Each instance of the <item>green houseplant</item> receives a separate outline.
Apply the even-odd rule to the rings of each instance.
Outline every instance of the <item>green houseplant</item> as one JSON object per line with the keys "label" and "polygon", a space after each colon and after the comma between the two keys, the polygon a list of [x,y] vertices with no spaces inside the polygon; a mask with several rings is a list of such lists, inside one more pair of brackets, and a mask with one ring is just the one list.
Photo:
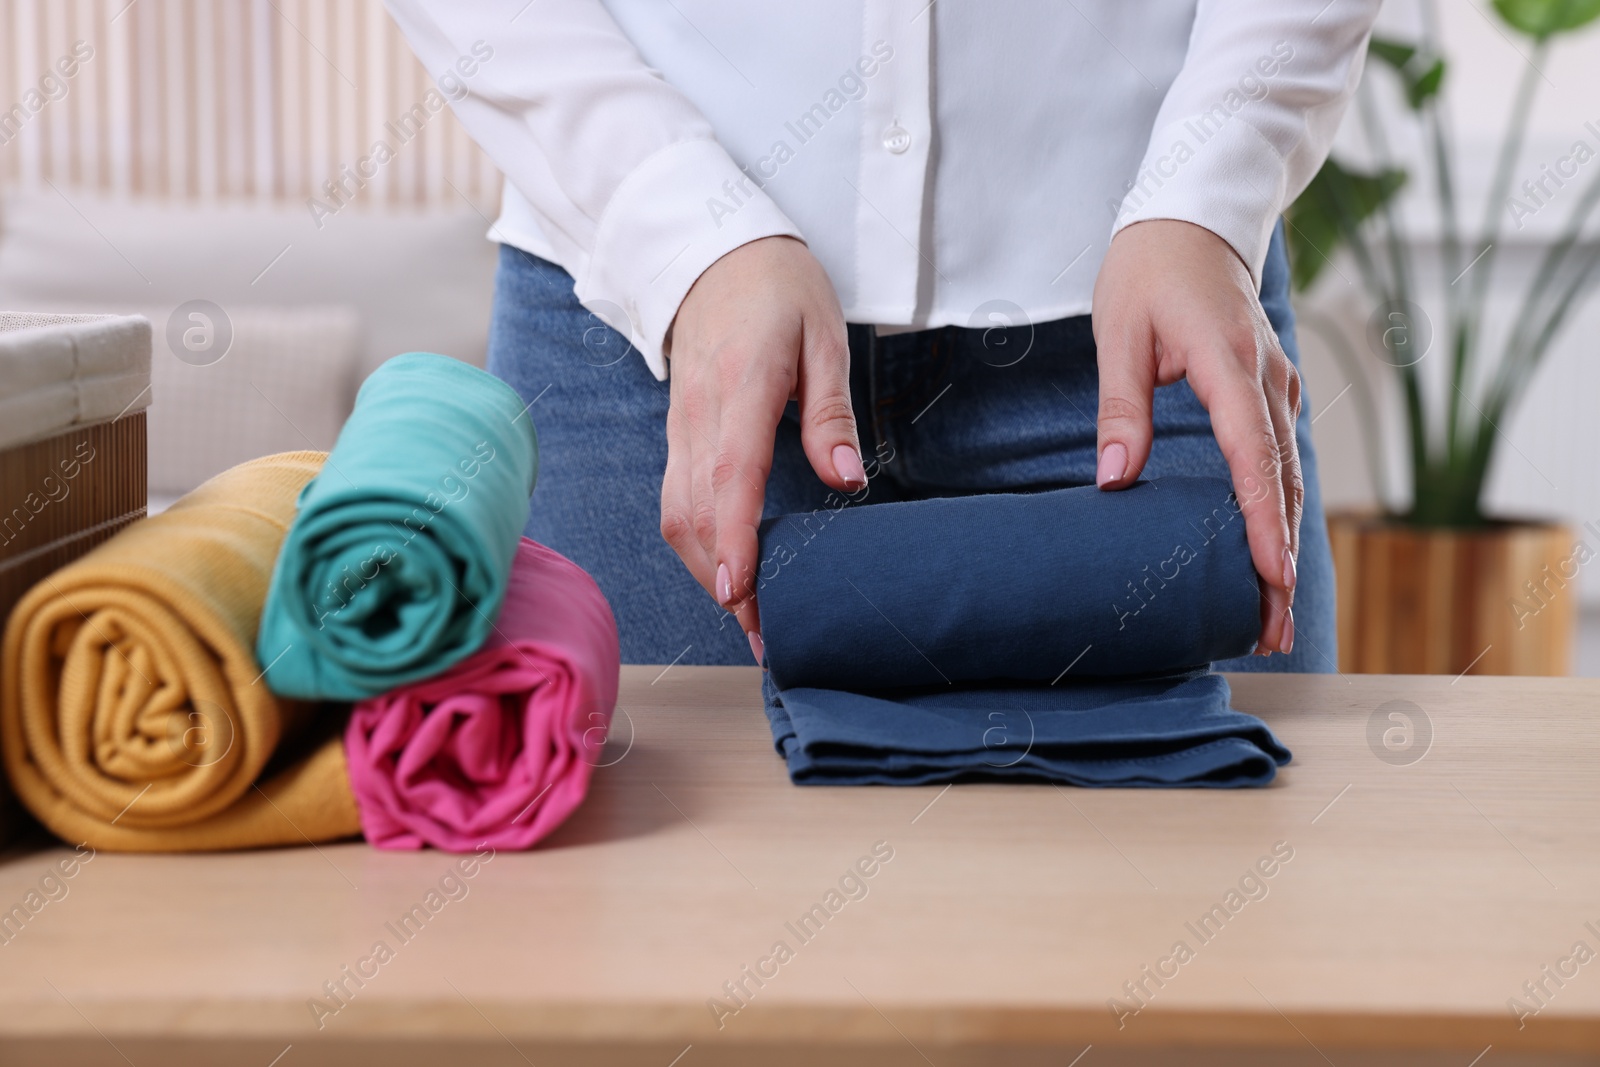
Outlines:
{"label": "green houseplant", "polygon": [[[1393,149],[1397,141],[1364,83],[1355,110],[1373,162],[1361,169],[1331,157],[1287,213],[1294,287],[1303,292],[1317,280],[1337,249],[1346,249],[1375,308],[1365,331],[1370,355],[1397,379],[1410,501],[1373,521],[1330,520],[1340,576],[1342,667],[1371,670],[1465,670],[1474,655],[1482,673],[1562,673],[1571,641],[1572,595],[1560,596],[1571,577],[1562,568],[1574,542],[1565,527],[1491,519],[1483,509],[1484,489],[1502,437],[1500,430],[1576,306],[1592,291],[1600,265],[1600,245],[1582,241],[1584,226],[1600,202],[1600,175],[1558,196],[1550,184],[1513,187],[1528,122],[1544,79],[1543,62],[1556,39],[1600,19],[1600,0],[1492,0],[1493,15],[1531,42],[1492,171],[1482,225],[1470,235],[1461,222],[1456,157],[1441,100],[1448,67],[1439,51],[1432,5],[1423,5],[1425,32],[1417,44],[1373,37],[1367,64],[1401,96],[1411,116],[1410,143],[1421,144],[1437,207],[1443,281],[1423,291],[1400,220],[1397,197],[1413,178]],[[1567,199],[1567,219],[1537,267],[1504,343],[1490,350],[1483,320],[1504,224]],[[1370,442],[1383,440],[1370,367],[1346,335],[1312,314],[1304,320],[1345,366]],[[1381,499],[1392,500],[1376,448],[1367,455]],[[1413,649],[1382,652],[1409,637]]]}

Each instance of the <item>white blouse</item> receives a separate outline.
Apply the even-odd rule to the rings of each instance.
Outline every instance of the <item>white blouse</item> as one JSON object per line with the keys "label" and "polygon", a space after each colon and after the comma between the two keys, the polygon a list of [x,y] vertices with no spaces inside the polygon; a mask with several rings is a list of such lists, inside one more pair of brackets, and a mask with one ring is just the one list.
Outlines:
{"label": "white blouse", "polygon": [[386,0],[387,6],[461,120],[509,180],[491,237],[558,263],[573,275],[583,305],[630,337],[658,378],[664,378],[670,326],[684,295],[705,267],[742,243],[779,233],[803,239],[832,278],[848,321],[902,329],[1049,320],[1089,312],[1095,275],[1113,233],[1134,221],[1182,219],[1217,232],[1259,276],[1275,220],[1319,168],[1357,81],[1380,0],[818,0],[784,6],[737,0]]}

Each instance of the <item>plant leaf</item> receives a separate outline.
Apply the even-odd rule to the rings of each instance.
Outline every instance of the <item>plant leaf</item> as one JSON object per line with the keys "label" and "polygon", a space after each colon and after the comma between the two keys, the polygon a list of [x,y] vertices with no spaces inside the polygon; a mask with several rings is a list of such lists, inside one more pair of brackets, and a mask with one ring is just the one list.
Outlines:
{"label": "plant leaf", "polygon": [[1330,258],[1351,233],[1403,187],[1407,179],[1406,171],[1395,168],[1369,173],[1349,170],[1331,156],[1286,213],[1293,288],[1301,292],[1310,287]]}
{"label": "plant leaf", "polygon": [[1394,69],[1400,78],[1410,107],[1415,111],[1421,109],[1424,104],[1439,93],[1445,72],[1445,62],[1442,57],[1421,51],[1415,46],[1388,39],[1373,37],[1369,44],[1369,54]]}
{"label": "plant leaf", "polygon": [[1544,40],[1556,34],[1581,28],[1600,16],[1600,0],[1493,0],[1493,6],[1502,19],[1514,28],[1538,40]]}
{"label": "plant leaf", "polygon": [[1414,110],[1420,110],[1424,103],[1439,93],[1445,72],[1445,61],[1441,58],[1437,58],[1428,66],[1414,80],[1408,79],[1407,88],[1408,101]]}
{"label": "plant leaf", "polygon": [[1369,54],[1382,60],[1398,70],[1404,68],[1417,54],[1417,48],[1411,45],[1373,35],[1369,44]]}

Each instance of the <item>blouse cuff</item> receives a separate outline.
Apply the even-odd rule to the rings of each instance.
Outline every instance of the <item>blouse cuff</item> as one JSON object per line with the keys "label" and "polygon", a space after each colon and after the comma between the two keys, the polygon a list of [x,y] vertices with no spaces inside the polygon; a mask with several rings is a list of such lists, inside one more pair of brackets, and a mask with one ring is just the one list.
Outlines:
{"label": "blouse cuff", "polygon": [[665,380],[668,333],[681,302],[702,272],[729,250],[768,236],[802,236],[794,224],[714,140],[697,139],[673,143],[649,155],[621,182],[601,215],[591,256],[575,287],[578,299],[614,328],[627,333],[657,379]]}
{"label": "blouse cuff", "polygon": [[1259,286],[1272,232],[1285,205],[1289,170],[1286,161],[1255,127],[1237,116],[1216,127],[1214,118],[1207,127],[1199,117],[1173,122],[1155,133],[1132,188],[1124,198],[1111,235],[1137,222],[1161,219],[1183,220],[1206,228],[1228,242],[1250,270],[1253,280]]}

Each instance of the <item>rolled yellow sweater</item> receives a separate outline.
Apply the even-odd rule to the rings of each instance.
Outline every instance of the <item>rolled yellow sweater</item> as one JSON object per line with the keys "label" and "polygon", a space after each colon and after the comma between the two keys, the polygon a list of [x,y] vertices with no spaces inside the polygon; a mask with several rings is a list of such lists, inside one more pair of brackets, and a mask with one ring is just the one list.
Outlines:
{"label": "rolled yellow sweater", "polygon": [[221,473],[158,515],[141,520],[34,587],[16,607],[6,627],[0,671],[0,743],[7,775],[18,798],[47,827],[67,841],[113,851],[200,851],[318,842],[360,833],[336,721],[271,694],[253,654],[261,612],[277,552],[295,512],[298,492],[321,469],[324,453],[298,452],[265,457]]}

